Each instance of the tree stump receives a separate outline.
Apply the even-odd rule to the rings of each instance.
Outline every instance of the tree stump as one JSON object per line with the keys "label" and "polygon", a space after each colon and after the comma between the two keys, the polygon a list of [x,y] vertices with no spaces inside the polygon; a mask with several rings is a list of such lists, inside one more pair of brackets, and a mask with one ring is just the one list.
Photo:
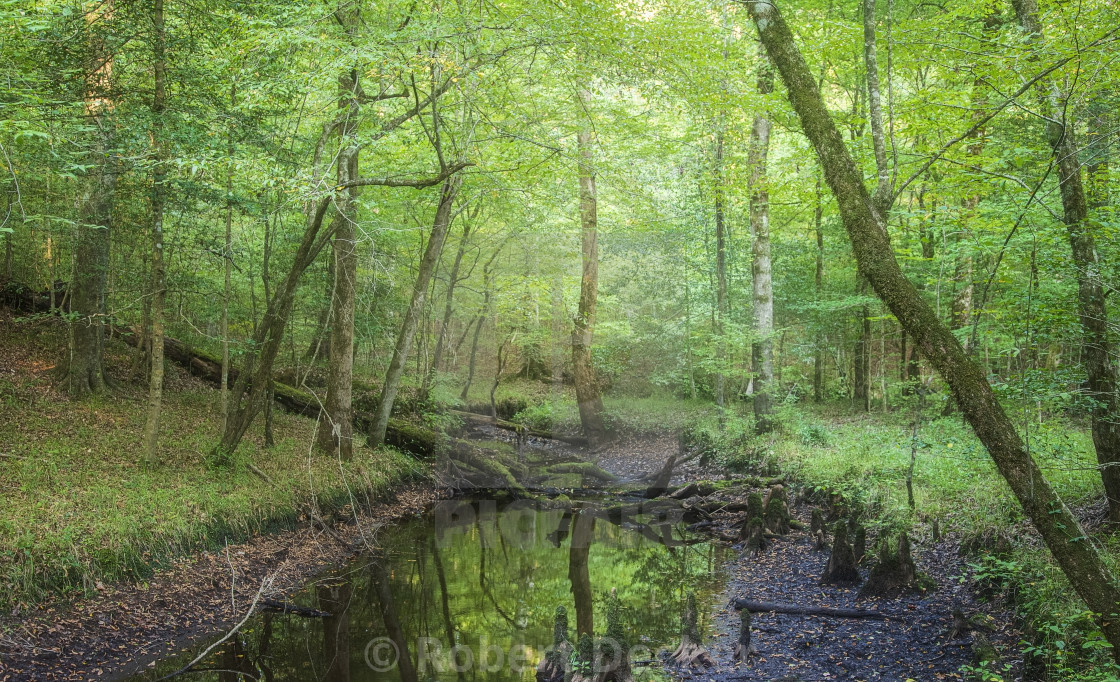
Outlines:
{"label": "tree stump", "polygon": [[872,568],[867,582],[862,588],[859,596],[891,597],[917,588],[917,571],[911,556],[910,542],[906,533],[902,531],[896,548],[892,548],[887,538],[882,538],[880,542],[877,563]]}
{"label": "tree stump", "polygon": [[823,529],[818,531],[814,537],[814,549],[817,551],[823,551],[830,548],[827,541],[827,537]]}
{"label": "tree stump", "polygon": [[767,531],[783,535],[790,533],[790,518],[787,493],[784,485],[778,484],[770,488],[764,502],[764,526]]}
{"label": "tree stump", "polygon": [[758,653],[751,643],[751,635],[750,631],[752,622],[752,618],[748,609],[742,609],[740,612],[740,624],[741,626],[739,638],[733,650],[733,660],[742,661],[746,661],[749,656],[754,655]]}
{"label": "tree stump", "polygon": [[686,608],[682,617],[681,642],[675,651],[668,657],[670,662],[681,667],[694,667],[698,665],[708,668],[714,666],[714,661],[702,644],[702,640],[698,628],[698,615],[694,593],[690,592],[687,596]]}
{"label": "tree stump", "polygon": [[858,570],[854,552],[848,540],[847,523],[839,520],[835,525],[833,546],[825,572],[820,580],[820,584],[840,585],[851,586],[858,585],[862,580]]}
{"label": "tree stump", "polygon": [[545,657],[538,666],[536,673],[536,682],[563,682],[570,668],[573,649],[568,637],[568,620],[565,607],[559,605],[556,609],[553,634],[554,638],[553,646],[547,651]]}
{"label": "tree stump", "polygon": [[749,494],[747,504],[748,509],[746,517],[740,529],[739,539],[743,542],[744,549],[756,553],[760,553],[766,549],[767,543],[765,536],[763,502],[762,497],[758,492]]}
{"label": "tree stump", "polygon": [[597,674],[595,668],[595,649],[591,634],[584,633],[579,636],[575,657],[571,667],[571,674],[569,682],[596,682]]}
{"label": "tree stump", "polygon": [[861,565],[866,553],[866,528],[860,524],[857,524],[854,532],[853,549],[856,563]]}
{"label": "tree stump", "polygon": [[816,537],[819,531],[823,531],[825,528],[825,523],[822,511],[818,508],[814,508],[812,512],[810,527],[811,536]]}
{"label": "tree stump", "polygon": [[624,633],[621,620],[621,607],[615,589],[612,588],[607,607],[607,622],[606,637],[600,641],[599,654],[598,678],[603,682],[633,682],[633,676],[630,665],[629,657],[629,646]]}
{"label": "tree stump", "polygon": [[993,672],[999,661],[999,656],[997,651],[986,636],[978,633],[974,638],[972,648],[972,664],[974,668],[978,669],[973,678],[978,681],[991,679],[986,673]]}

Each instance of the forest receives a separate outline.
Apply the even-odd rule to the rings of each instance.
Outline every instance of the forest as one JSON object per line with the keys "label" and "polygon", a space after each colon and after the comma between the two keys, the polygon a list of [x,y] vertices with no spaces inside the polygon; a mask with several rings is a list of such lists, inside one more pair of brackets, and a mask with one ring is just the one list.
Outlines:
{"label": "forest", "polygon": [[[1110,171],[1120,138],[1120,7],[1109,0],[993,0],[943,4],[913,0],[456,0],[277,2],[266,0],[14,0],[0,5],[0,491],[0,679],[464,679],[611,682],[666,679],[1120,680],[1120,308],[1120,180]],[[424,673],[427,640],[508,652],[509,666]],[[400,662],[378,669],[369,633],[384,634]],[[513,646],[535,653],[513,668]]]}

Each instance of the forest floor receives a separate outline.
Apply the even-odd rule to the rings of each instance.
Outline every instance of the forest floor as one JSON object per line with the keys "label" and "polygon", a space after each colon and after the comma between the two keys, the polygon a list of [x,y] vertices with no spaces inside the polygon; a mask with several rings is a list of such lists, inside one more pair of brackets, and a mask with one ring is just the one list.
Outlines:
{"label": "forest floor", "polygon": [[[167,374],[159,467],[145,468],[138,463],[146,391],[130,378],[131,352],[122,342],[110,341],[106,347],[108,370],[119,385],[108,395],[74,403],[59,391],[52,371],[65,344],[65,328],[57,319],[18,320],[0,307],[0,553],[0,681],[110,678],[148,658],[167,656],[168,648],[213,632],[242,615],[266,576],[272,581],[264,596],[274,598],[302,585],[306,579],[360,549],[378,525],[422,510],[433,496],[427,465],[393,450],[359,448],[352,463],[308,451],[315,421],[277,411],[274,420],[275,446],[265,447],[260,419],[247,436],[235,468],[209,467],[205,454],[219,437],[218,393],[169,363]],[[268,484],[243,466],[251,461],[272,480]]]}

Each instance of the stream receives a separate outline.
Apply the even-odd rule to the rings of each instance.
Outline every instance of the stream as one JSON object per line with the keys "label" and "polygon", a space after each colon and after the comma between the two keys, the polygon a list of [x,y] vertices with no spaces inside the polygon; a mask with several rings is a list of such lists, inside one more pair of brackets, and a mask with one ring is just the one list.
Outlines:
{"label": "stream", "polygon": [[[386,680],[398,681],[533,680],[536,667],[553,640],[554,615],[558,606],[566,607],[573,640],[578,619],[593,618],[595,633],[605,632],[607,596],[616,589],[637,679],[654,679],[665,676],[656,664],[660,650],[675,648],[680,639],[680,614],[686,593],[695,591],[700,613],[710,613],[727,580],[724,568],[732,550],[701,538],[684,536],[681,525],[656,515],[608,513],[593,502],[520,502],[502,505],[488,500],[443,500],[426,514],[376,531],[367,543],[374,548],[312,580],[288,602],[329,616],[263,610],[249,619],[236,635],[216,647],[180,680]],[[219,639],[220,635],[188,646],[179,655],[149,663],[146,672],[126,679],[151,681],[180,670]]]}

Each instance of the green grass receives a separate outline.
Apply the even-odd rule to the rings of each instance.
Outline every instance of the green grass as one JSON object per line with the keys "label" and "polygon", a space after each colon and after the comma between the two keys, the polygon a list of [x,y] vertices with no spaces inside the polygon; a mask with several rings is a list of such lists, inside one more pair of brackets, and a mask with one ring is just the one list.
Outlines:
{"label": "green grass", "polygon": [[[87,590],[100,582],[144,578],[162,562],[191,551],[294,525],[301,509],[314,498],[325,512],[352,502],[364,503],[395,485],[423,474],[415,460],[393,450],[357,449],[354,461],[343,464],[331,456],[309,452],[314,421],[276,412],[274,448],[263,448],[263,419],[258,419],[238,454],[239,466],[221,469],[208,468],[205,455],[218,440],[221,424],[218,393],[173,370],[165,396],[160,445],[161,464],[149,471],[139,463],[145,402],[139,389],[126,386],[112,395],[74,403],[54,391],[48,370],[59,341],[57,328],[0,325],[0,341],[14,371],[0,379],[0,454],[0,540],[0,608],[31,604],[51,595]],[[276,482],[273,487],[246,469],[249,460]]]}

